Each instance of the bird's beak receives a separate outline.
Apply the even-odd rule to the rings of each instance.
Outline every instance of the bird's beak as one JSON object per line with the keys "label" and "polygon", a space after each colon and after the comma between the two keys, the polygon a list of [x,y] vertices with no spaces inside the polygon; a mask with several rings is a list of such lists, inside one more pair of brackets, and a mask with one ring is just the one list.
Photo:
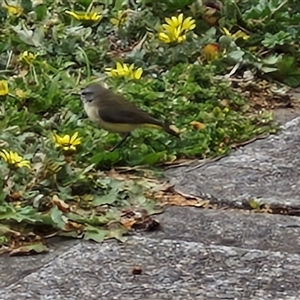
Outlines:
{"label": "bird's beak", "polygon": [[69,94],[73,95],[71,96],[81,96],[81,92],[73,92]]}

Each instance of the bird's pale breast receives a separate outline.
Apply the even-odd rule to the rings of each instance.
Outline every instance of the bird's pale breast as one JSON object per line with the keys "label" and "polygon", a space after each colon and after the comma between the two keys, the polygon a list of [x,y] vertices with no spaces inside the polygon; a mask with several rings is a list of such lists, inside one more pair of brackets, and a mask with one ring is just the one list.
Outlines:
{"label": "bird's pale breast", "polygon": [[98,124],[101,128],[110,132],[123,133],[125,133],[130,132],[138,127],[138,125],[134,124],[113,123],[107,122],[101,119],[98,113],[98,107],[89,105],[88,103],[84,103],[84,108],[89,118],[94,122]]}

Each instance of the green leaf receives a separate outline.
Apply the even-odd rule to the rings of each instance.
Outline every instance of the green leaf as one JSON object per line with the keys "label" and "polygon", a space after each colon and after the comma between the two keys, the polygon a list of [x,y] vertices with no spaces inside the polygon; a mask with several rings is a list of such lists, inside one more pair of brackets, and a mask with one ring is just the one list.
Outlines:
{"label": "green leaf", "polygon": [[48,9],[47,11],[47,6],[43,4],[42,4],[35,6],[35,10],[37,21],[41,21],[44,20],[47,15]]}
{"label": "green leaf", "polygon": [[33,207],[27,206],[17,210],[12,206],[10,205],[7,205],[0,207],[0,220],[13,220],[19,222],[17,223],[26,222],[33,224],[35,223],[39,223],[41,220],[38,213],[37,212]]}
{"label": "green leaf", "polygon": [[106,195],[100,196],[94,196],[94,198],[93,203],[92,201],[93,206],[98,206],[106,204],[112,204],[116,201],[118,200],[118,192],[117,192],[114,190],[113,190]]}
{"label": "green leaf", "polygon": [[228,55],[228,57],[232,59],[236,62],[240,62],[242,59],[245,53],[243,52],[245,51],[239,50],[235,50],[237,51],[230,52]]}
{"label": "green leaf", "polygon": [[57,228],[64,230],[65,228],[65,221],[63,219],[63,215],[62,211],[59,210],[57,206],[53,206],[50,211],[50,215],[53,222],[53,225]]}
{"label": "green leaf", "polygon": [[126,242],[128,238],[123,236],[129,231],[125,228],[120,226],[121,227],[117,228],[110,229],[106,237],[107,239],[110,238],[114,238],[119,241],[124,243],[125,242]]}
{"label": "green leaf", "polygon": [[48,93],[47,94],[49,99],[53,99],[59,92],[58,83],[60,79],[60,73],[57,74],[57,75],[52,78],[48,91]]}
{"label": "green leaf", "polygon": [[115,152],[111,152],[107,153],[107,152],[98,153],[92,156],[91,160],[90,158],[91,163],[96,164],[108,162],[115,163],[119,160],[120,156],[119,152],[117,151],[113,151]]}
{"label": "green leaf", "polygon": [[114,2],[114,6],[113,10],[116,11],[120,11],[122,9],[124,2],[124,0],[115,0]]}
{"label": "green leaf", "polygon": [[32,10],[32,1],[30,0],[21,0],[21,5],[24,10],[25,13],[31,12]]}
{"label": "green leaf", "polygon": [[96,242],[101,242],[106,238],[109,233],[109,231],[105,229],[101,228],[94,227],[94,226],[89,225],[87,226],[86,227],[84,237],[85,240],[92,240]]}
{"label": "green leaf", "polygon": [[266,66],[263,66],[259,69],[265,73],[269,73],[277,71],[277,68],[274,68]]}
{"label": "green leaf", "polygon": [[262,60],[264,64],[270,65],[274,65],[283,58],[282,57],[281,55],[271,55],[267,57]]}
{"label": "green leaf", "polygon": [[298,87],[300,84],[300,73],[297,79],[297,77],[293,77],[289,76],[284,78],[284,83],[294,88]]}
{"label": "green leaf", "polygon": [[154,165],[156,163],[160,162],[162,158],[166,155],[167,152],[165,151],[161,151],[163,152],[154,153],[150,153],[144,156],[141,160],[139,164],[148,165]]}
{"label": "green leaf", "polygon": [[12,256],[20,255],[25,254],[39,254],[47,252],[49,252],[49,250],[46,245],[45,245],[41,243],[33,243],[35,244],[26,245],[22,246],[11,251],[10,254]]}
{"label": "green leaf", "polygon": [[67,217],[69,220],[74,221],[78,223],[83,224],[97,225],[101,226],[105,225],[112,220],[111,216],[107,215],[96,216],[92,215],[87,216],[83,216],[73,213],[69,213],[68,212]]}
{"label": "green leaf", "polygon": [[263,42],[262,40],[262,44],[266,47],[270,48],[274,48],[277,45],[281,45],[290,44],[292,40],[292,37],[290,33],[288,32],[280,31],[275,34],[272,34],[268,32],[266,33]]}

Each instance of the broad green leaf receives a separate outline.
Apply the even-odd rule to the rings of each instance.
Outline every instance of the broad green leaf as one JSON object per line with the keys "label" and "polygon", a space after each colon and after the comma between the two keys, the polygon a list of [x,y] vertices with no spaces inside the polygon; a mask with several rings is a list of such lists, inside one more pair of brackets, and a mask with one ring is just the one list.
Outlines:
{"label": "broad green leaf", "polygon": [[53,222],[53,225],[57,228],[64,230],[65,228],[65,221],[63,219],[63,215],[62,211],[59,210],[57,206],[53,206],[50,211],[49,213]]}
{"label": "broad green leaf", "polygon": [[68,213],[66,216],[72,221],[76,221],[77,223],[84,224],[97,225],[101,225],[99,226],[106,225],[110,220],[111,222],[111,216],[103,215],[98,216],[92,215],[91,214],[85,217],[78,215],[74,213]]}
{"label": "broad green leaf", "polygon": [[282,56],[278,55],[271,55],[263,59],[263,63],[269,65],[273,65],[277,63],[281,58],[282,60]]}
{"label": "broad green leaf", "polygon": [[162,158],[166,155],[166,151],[161,151],[163,152],[154,153],[150,153],[143,157],[143,159],[141,159],[140,164],[144,165],[154,165],[156,163],[160,162]]}
{"label": "broad green leaf", "polygon": [[263,66],[259,69],[265,73],[269,73],[277,71],[277,68],[274,68],[266,66]]}
{"label": "broad green leaf", "polygon": [[40,21],[44,20],[47,15],[48,9],[47,11],[47,6],[43,4],[39,4],[41,5],[37,5],[34,10],[35,10],[37,20]]}
{"label": "broad green leaf", "polygon": [[26,245],[22,246],[11,251],[10,254],[12,256],[27,254],[39,254],[49,252],[49,250],[46,245],[45,245],[41,243],[33,243],[35,244]]}
{"label": "broad green leaf", "polygon": [[300,77],[299,75],[297,79],[297,77],[292,77],[288,76],[284,78],[284,83],[285,83],[290,86],[295,88],[298,87],[299,87],[300,83]]}
{"label": "broad green leaf", "polygon": [[32,11],[32,1],[30,0],[21,0],[21,5],[24,10],[24,12],[28,13],[28,12]]}
{"label": "broad green leaf", "polygon": [[241,61],[245,53],[243,53],[245,52],[241,50],[238,50],[228,53],[228,57],[232,59],[236,62],[237,62]]}
{"label": "broad green leaf", "polygon": [[99,196],[101,195],[95,195],[94,198],[93,202],[93,206],[98,206],[106,204],[112,204],[116,201],[118,200],[118,192],[117,192],[113,190],[114,191],[112,191],[105,195]]}
{"label": "broad green leaf", "polygon": [[96,242],[101,242],[108,236],[109,232],[108,230],[102,228],[98,228],[93,226],[88,225],[87,227],[86,225],[86,230],[84,235],[84,239],[87,240],[92,240]]}
{"label": "broad green leaf", "polygon": [[128,231],[126,228],[120,226],[120,228],[116,228],[110,229],[106,237],[107,238],[114,238],[121,242],[126,242],[128,238],[124,236]]}

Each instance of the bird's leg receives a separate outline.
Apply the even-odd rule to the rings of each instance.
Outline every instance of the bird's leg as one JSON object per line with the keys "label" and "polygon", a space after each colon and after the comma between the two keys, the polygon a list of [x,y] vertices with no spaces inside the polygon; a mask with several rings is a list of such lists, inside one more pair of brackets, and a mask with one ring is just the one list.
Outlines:
{"label": "bird's leg", "polygon": [[127,139],[130,135],[130,131],[129,133],[121,134],[120,134],[122,138],[122,140],[117,143],[110,151],[111,152],[112,152],[122,145]]}

